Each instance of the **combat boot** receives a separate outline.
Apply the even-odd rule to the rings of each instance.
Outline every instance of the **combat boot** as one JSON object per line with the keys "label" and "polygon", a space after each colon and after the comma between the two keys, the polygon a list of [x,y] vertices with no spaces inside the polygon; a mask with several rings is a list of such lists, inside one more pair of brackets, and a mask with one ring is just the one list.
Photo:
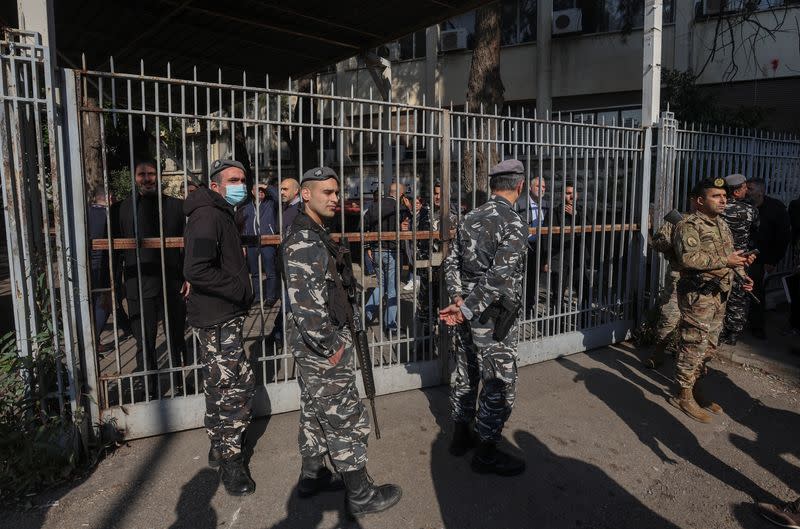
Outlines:
{"label": "combat boot", "polygon": [[670,397],[669,402],[674,406],[682,411],[691,418],[703,423],[710,423],[712,419],[710,415],[703,410],[697,403],[694,398],[692,393],[692,389],[688,388],[681,388],[677,396]]}
{"label": "combat boot", "polygon": [[525,471],[526,467],[525,461],[509,454],[498,449],[495,442],[481,441],[471,462],[471,467],[474,472],[481,474],[488,474],[492,473],[501,476],[514,476],[520,474]]}
{"label": "combat boot", "polygon": [[255,484],[248,474],[241,454],[230,458],[221,460],[219,471],[221,480],[227,493],[233,496],[242,496],[252,494],[255,490]]}
{"label": "combat boot", "polygon": [[222,459],[222,455],[217,445],[212,442],[209,450],[208,457],[208,466],[212,468],[218,468]]}
{"label": "combat boot", "polygon": [[346,490],[346,510],[352,517],[356,517],[371,513],[377,513],[388,509],[398,503],[402,496],[402,490],[398,485],[388,484],[378,486],[374,485],[372,478],[368,475],[366,468],[362,468],[354,471],[343,472],[342,476]]}
{"label": "combat boot", "polygon": [[705,392],[701,387],[700,381],[695,383],[693,390],[693,397],[699,406],[715,414],[720,414],[723,410],[721,406],[709,398],[707,396]]}
{"label": "combat boot", "polygon": [[449,449],[450,454],[457,457],[461,457],[474,448],[477,443],[473,430],[471,422],[455,422],[454,427],[454,431],[451,443]]}
{"label": "combat boot", "polygon": [[324,460],[324,456],[317,456],[315,457],[303,457],[300,477],[298,482],[297,493],[300,498],[309,498],[323,491],[330,490],[340,490],[344,487],[341,479],[335,479],[333,474],[326,466]]}

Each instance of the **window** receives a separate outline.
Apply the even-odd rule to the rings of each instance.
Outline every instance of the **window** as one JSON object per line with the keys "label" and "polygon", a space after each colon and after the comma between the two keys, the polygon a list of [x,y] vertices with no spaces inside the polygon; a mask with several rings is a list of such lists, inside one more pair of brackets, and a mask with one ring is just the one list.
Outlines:
{"label": "window", "polygon": [[454,17],[440,24],[441,31],[450,31],[458,29],[464,29],[467,33],[467,49],[474,49],[475,19],[475,11],[471,11],[455,17]]}
{"label": "window", "polygon": [[[554,0],[554,11],[577,9],[581,10],[581,28],[580,32],[584,34],[621,31],[625,29],[626,22],[630,21],[632,25],[631,29],[643,28],[644,22],[644,2],[632,0]],[[673,0],[663,0],[663,23],[668,24],[674,22]]]}
{"label": "window", "polygon": [[536,0],[504,0],[502,3],[502,16],[501,45],[510,45],[536,41]]}
{"label": "window", "polygon": [[400,49],[399,54],[399,60],[408,60],[422,58],[426,57],[426,49],[427,39],[425,30],[421,30],[408,35],[407,35],[399,40]]}

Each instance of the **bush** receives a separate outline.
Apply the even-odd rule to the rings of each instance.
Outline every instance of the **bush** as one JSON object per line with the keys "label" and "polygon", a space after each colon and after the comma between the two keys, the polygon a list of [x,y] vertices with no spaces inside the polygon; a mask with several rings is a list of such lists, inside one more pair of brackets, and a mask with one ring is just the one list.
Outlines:
{"label": "bush", "polygon": [[80,455],[80,439],[73,418],[59,412],[58,397],[51,390],[58,387],[55,381],[56,360],[54,353],[52,332],[49,328],[34,337],[36,357],[20,356],[14,333],[9,333],[0,340],[0,498],[6,500],[18,498],[64,480],[75,471]]}

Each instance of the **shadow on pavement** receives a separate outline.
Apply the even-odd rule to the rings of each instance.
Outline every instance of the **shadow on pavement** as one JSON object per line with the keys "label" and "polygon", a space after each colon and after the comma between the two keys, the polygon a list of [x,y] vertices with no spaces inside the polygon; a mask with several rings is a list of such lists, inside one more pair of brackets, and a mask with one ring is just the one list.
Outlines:
{"label": "shadow on pavement", "polygon": [[[800,431],[800,415],[791,411],[769,407],[734,383],[724,371],[711,369],[705,380],[707,391],[723,408],[724,412],[729,418],[754,432],[756,439],[752,440],[733,433],[729,434],[731,443],[758,463],[763,469],[782,481],[787,487],[792,488],[796,486],[800,468],[791,463],[787,455],[800,459],[800,446],[796,441],[796,432]],[[628,368],[648,377],[655,382],[672,381],[658,371],[648,370],[628,354],[615,356],[619,363],[628,367],[617,369],[624,375],[624,370]],[[769,497],[759,498],[755,501],[772,501]],[[597,359],[611,366],[609,362],[598,357]]]}
{"label": "shadow on pavement", "polygon": [[302,499],[298,497],[296,485],[290,493],[286,506],[287,517],[276,524],[269,527],[269,529],[316,529],[322,523],[324,512],[337,512],[337,522],[335,527],[345,529],[357,529],[362,526],[356,521],[349,520],[345,511],[344,492],[340,490],[325,492],[311,498]]}
{"label": "shadow on pavement", "polygon": [[677,529],[677,526],[653,511],[628,492],[600,468],[577,459],[557,455],[531,433],[518,430],[512,435],[519,449],[528,463],[528,470],[520,476],[508,478],[474,474],[470,468],[471,453],[461,458],[452,457],[448,451],[452,430],[449,412],[448,388],[438,387],[422,391],[428,398],[431,413],[435,418],[440,430],[431,447],[431,474],[444,528],[531,527],[555,528],[582,527],[624,529],[658,528]]}
{"label": "shadow on pavement", "polygon": [[775,501],[775,497],[744,475],[703,448],[694,434],[674,415],[662,405],[646,399],[641,387],[646,387],[659,396],[665,393],[661,388],[631,369],[629,365],[619,359],[620,355],[593,354],[592,359],[606,365],[611,371],[598,368],[586,368],[566,358],[561,358],[557,362],[564,367],[576,373],[575,380],[583,382],[587,389],[607,405],[609,409],[625,422],[641,441],[665,462],[675,462],[665,455],[659,444],[663,444],[676,454],[723,483],[739,490],[759,501]]}
{"label": "shadow on pavement", "polygon": [[177,520],[171,525],[169,529],[217,529],[217,513],[210,504],[219,487],[218,472],[209,468],[201,470],[186,484],[182,488],[176,509]]}

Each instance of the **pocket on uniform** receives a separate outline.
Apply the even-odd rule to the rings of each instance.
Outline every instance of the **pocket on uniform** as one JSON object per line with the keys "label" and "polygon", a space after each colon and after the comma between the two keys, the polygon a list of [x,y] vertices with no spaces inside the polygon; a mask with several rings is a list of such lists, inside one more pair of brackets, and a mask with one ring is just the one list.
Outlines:
{"label": "pocket on uniform", "polygon": [[703,336],[703,331],[693,326],[689,325],[683,325],[680,330],[681,334],[681,339],[684,343],[697,344],[702,342]]}
{"label": "pocket on uniform", "polygon": [[318,412],[323,415],[332,428],[337,430],[352,431],[356,426],[363,412],[363,407],[356,388],[354,385],[344,388],[341,392],[316,398],[316,405]]}

